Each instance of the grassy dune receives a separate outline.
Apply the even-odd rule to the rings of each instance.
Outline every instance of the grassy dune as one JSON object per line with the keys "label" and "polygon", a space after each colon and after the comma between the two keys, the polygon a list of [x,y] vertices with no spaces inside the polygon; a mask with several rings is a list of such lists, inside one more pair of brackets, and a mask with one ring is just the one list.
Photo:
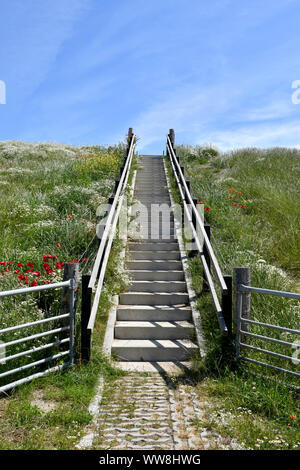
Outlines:
{"label": "grassy dune", "polygon": [[[211,241],[224,275],[232,273],[234,267],[243,266],[251,268],[251,282],[253,286],[300,292],[299,276],[300,270],[300,232],[299,228],[300,212],[300,151],[276,148],[267,150],[247,149],[221,155],[214,148],[177,146],[180,162],[185,168],[185,177],[190,179],[193,196],[204,206],[205,219],[211,226],[212,237]],[[237,438],[250,448],[272,449],[298,448],[300,439],[298,426],[299,420],[299,395],[290,385],[299,385],[298,380],[274,371],[245,363],[233,373],[227,366],[228,362],[221,351],[221,339],[217,321],[210,294],[202,294],[202,267],[199,259],[194,258],[189,261],[195,290],[198,294],[198,304],[207,341],[208,353],[206,360],[195,364],[196,380],[200,380],[198,389],[215,401],[221,415],[225,416],[223,424],[210,416],[206,424]],[[256,294],[251,296],[251,317],[256,320],[299,329],[300,305],[298,301]],[[298,371],[300,366],[286,360],[247,351],[247,356]],[[296,346],[292,348],[251,339],[251,345],[297,357]],[[268,330],[251,326],[251,332],[263,335],[267,334],[290,343],[298,339],[296,335]],[[288,386],[279,383],[284,381]]]}

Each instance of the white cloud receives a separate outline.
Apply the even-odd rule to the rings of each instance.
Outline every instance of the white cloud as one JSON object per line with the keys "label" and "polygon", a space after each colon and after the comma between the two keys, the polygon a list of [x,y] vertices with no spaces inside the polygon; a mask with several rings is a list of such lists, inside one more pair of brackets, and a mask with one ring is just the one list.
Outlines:
{"label": "white cloud", "polygon": [[228,130],[214,131],[206,134],[204,140],[204,135],[198,137],[196,144],[200,144],[208,140],[222,150],[229,150],[247,147],[271,147],[276,146],[299,147],[300,126],[299,121],[294,121],[282,124],[278,123],[260,124],[255,125],[238,127],[233,130]]}

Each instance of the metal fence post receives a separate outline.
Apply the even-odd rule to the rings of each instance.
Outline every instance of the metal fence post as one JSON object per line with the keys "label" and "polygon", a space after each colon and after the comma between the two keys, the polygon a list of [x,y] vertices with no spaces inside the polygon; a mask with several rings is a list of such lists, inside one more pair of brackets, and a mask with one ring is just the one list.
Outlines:
{"label": "metal fence post", "polygon": [[92,291],[88,287],[91,276],[87,274],[82,275],[82,293],[81,316],[81,357],[82,361],[87,362],[90,360],[91,354],[92,339],[91,335],[91,331],[87,329],[88,323],[90,318],[92,302]]}
{"label": "metal fence post", "polygon": [[[236,267],[233,272],[234,288],[234,330],[236,335],[239,335],[239,324],[245,331],[250,332],[250,325],[243,322],[239,320],[239,298],[240,296],[241,308],[241,317],[245,318],[250,319],[250,293],[244,293],[239,296],[238,287],[241,284],[249,286],[251,285],[250,278],[250,268]],[[241,339],[243,342],[247,342],[246,335],[242,335]]]}
{"label": "metal fence post", "polygon": [[[203,252],[209,271],[211,270],[211,260],[206,246],[204,242],[203,248]],[[209,286],[206,277],[205,273],[203,271],[203,290],[204,292],[208,292],[209,290]],[[206,232],[208,239],[210,240],[211,233],[211,229],[209,224],[204,224],[204,228]]]}
{"label": "metal fence post", "polygon": [[[73,315],[75,316],[75,299],[74,292],[77,287],[78,283],[79,263],[65,263],[64,268],[63,281],[74,280],[73,290],[68,287],[63,287],[61,297],[61,305],[60,309],[62,314],[68,313],[72,313],[70,310],[71,303],[71,295],[73,295]],[[62,320],[62,326],[68,326],[71,321],[71,317],[70,319]],[[59,338],[61,341],[64,337],[64,333],[60,333]],[[63,350],[63,345],[61,345],[60,350]],[[71,335],[71,330],[70,333]]]}
{"label": "metal fence post", "polygon": [[75,307],[74,309],[75,303],[75,297],[74,293],[75,287],[75,281],[74,279],[70,279],[69,296],[69,300],[70,322],[70,345],[69,343],[70,349],[70,363],[72,364],[74,363],[75,347]]}

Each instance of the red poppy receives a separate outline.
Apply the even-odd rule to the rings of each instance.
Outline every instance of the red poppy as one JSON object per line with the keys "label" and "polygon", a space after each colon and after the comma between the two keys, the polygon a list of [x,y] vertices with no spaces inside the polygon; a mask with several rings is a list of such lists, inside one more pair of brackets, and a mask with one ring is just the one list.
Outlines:
{"label": "red poppy", "polygon": [[48,274],[50,270],[51,272],[51,266],[50,268],[49,264],[46,263],[41,266],[45,269],[45,270]]}
{"label": "red poppy", "polygon": [[34,287],[38,285],[37,281],[35,280],[34,279],[30,285],[30,287]]}
{"label": "red poppy", "polygon": [[19,274],[18,277],[20,280],[24,280],[25,279],[25,275],[23,274]]}
{"label": "red poppy", "polygon": [[294,413],[293,415],[292,413],[290,416],[291,419],[294,419],[295,417]]}
{"label": "red poppy", "polygon": [[200,204],[204,204],[204,202],[200,201],[197,202]]}
{"label": "red poppy", "polygon": [[244,208],[245,208],[245,205],[242,205],[239,207]]}
{"label": "red poppy", "polygon": [[20,272],[20,270],[19,269],[15,269],[14,273],[16,273],[16,274]]}
{"label": "red poppy", "polygon": [[65,264],[61,261],[60,261],[56,263],[55,262],[55,267],[58,269],[62,269],[62,268],[64,265]]}
{"label": "red poppy", "polygon": [[32,269],[29,269],[25,271],[27,273],[32,272]]}
{"label": "red poppy", "polygon": [[6,262],[5,261],[1,261],[0,264],[1,265],[5,266],[6,264]]}
{"label": "red poppy", "polygon": [[205,211],[210,211],[210,208],[209,207],[205,207]]}
{"label": "red poppy", "polygon": [[233,196],[229,196],[229,199],[233,199]]}
{"label": "red poppy", "polygon": [[37,271],[33,271],[33,273],[36,277],[40,277],[41,273]]}
{"label": "red poppy", "polygon": [[70,215],[66,216],[70,219],[72,218],[72,215]]}
{"label": "red poppy", "polygon": [[34,264],[30,262],[26,263],[27,266],[31,268],[35,267],[34,266]]}
{"label": "red poppy", "polygon": [[25,266],[21,263],[18,263],[17,265],[18,267],[22,267]]}
{"label": "red poppy", "polygon": [[61,247],[61,244],[59,243],[57,243],[57,247]]}
{"label": "red poppy", "polygon": [[82,262],[86,262],[88,259],[89,258],[83,257],[82,260]]}

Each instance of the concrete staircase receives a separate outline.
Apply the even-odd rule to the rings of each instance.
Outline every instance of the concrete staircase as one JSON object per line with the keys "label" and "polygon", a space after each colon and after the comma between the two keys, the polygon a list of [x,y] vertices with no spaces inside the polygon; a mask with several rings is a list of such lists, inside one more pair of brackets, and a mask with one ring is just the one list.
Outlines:
{"label": "concrete staircase", "polygon": [[150,213],[154,203],[171,205],[163,163],[162,156],[152,156],[148,155],[142,157],[141,166],[137,173],[135,192],[135,198],[148,209],[148,213],[141,215],[141,226],[143,238],[129,241],[127,258],[126,262],[132,281],[129,291],[120,295],[120,303],[117,310],[117,318],[114,331],[114,339],[112,345],[112,353],[122,368],[135,370],[139,369],[147,371],[146,363],[169,363],[180,362],[184,365],[198,348],[193,340],[194,328],[192,316],[178,242],[174,236],[174,221],[172,213],[168,216],[167,224]]}

